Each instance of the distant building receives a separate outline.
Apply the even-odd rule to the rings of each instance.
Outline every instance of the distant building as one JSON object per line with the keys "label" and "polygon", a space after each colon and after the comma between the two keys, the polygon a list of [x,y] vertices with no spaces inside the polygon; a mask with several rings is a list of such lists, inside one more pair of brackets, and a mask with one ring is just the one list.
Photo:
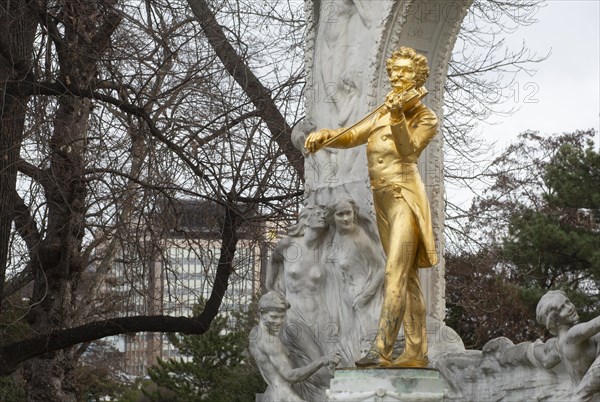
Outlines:
{"label": "distant building", "polygon": [[[191,316],[193,308],[201,299],[206,300],[210,296],[220,254],[220,222],[223,210],[214,203],[182,201],[175,207],[174,225],[169,238],[161,240],[159,246],[153,246],[155,256],[141,256],[136,249],[124,250],[115,267],[110,289],[106,289],[120,304],[121,316],[148,315],[162,314],[176,316]],[[265,237],[268,231],[264,224],[254,225],[249,223],[238,228],[239,239],[227,293],[223,300],[221,311],[245,311],[260,288],[261,278],[265,271],[268,252],[270,246]],[[178,356],[178,352],[169,342],[166,335],[159,333],[139,333],[119,337],[118,346],[125,355],[125,374],[133,376],[145,376],[148,368],[156,363],[157,358],[167,359]]]}

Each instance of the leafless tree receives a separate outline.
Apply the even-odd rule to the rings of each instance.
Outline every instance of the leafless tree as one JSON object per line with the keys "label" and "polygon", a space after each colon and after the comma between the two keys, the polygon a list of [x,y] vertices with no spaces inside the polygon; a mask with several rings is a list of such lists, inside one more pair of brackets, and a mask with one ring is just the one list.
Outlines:
{"label": "leafless tree", "polygon": [[[0,339],[0,374],[10,373],[25,361],[30,400],[72,400],[74,392],[67,387],[79,351],[71,347],[111,335],[144,331],[203,334],[218,312],[227,289],[239,237],[238,228],[247,223],[288,218],[300,200],[304,161],[289,139],[292,124],[301,116],[303,80],[303,19],[298,16],[299,4],[283,0],[258,3],[250,1],[164,0],[13,0],[0,6],[0,272],[1,302],[13,294],[29,296],[24,313],[29,327],[18,341]],[[149,314],[106,319],[102,314],[111,307],[102,304],[101,286],[125,249],[134,247],[138,266],[145,268],[161,249],[161,241],[175,229],[168,217],[175,215],[177,199],[207,200],[220,206],[219,230],[221,251],[212,291],[203,311],[196,317],[176,317]],[[447,90],[475,87],[483,72],[505,67],[504,62],[489,56],[479,59],[466,57],[454,59]],[[446,138],[450,148],[464,151],[465,118],[451,111],[465,112],[460,99],[449,100]],[[518,52],[509,64],[520,66],[529,56]],[[487,1],[476,2],[473,10],[488,15]],[[506,10],[505,2],[492,2],[497,10]],[[464,31],[463,40],[471,40],[472,32]],[[517,6],[532,3],[514,0]],[[479,117],[490,111],[474,111]]]}
{"label": "leafless tree", "polygon": [[[79,350],[70,347],[113,334],[143,331],[179,332],[193,334],[204,333],[218,312],[228,284],[239,236],[238,229],[246,222],[285,219],[299,202],[303,158],[289,141],[290,125],[285,118],[295,119],[299,105],[298,68],[276,74],[259,64],[268,45],[247,36],[247,24],[269,17],[256,14],[246,22],[227,5],[218,15],[206,2],[135,2],[58,0],[10,2],[11,8],[0,8],[2,21],[19,21],[12,26],[2,25],[23,35],[5,34],[13,42],[0,44],[2,60],[2,138],[12,138],[1,150],[12,159],[2,167],[3,233],[3,299],[31,284],[32,288],[24,314],[30,327],[21,340],[0,345],[0,371],[5,375],[25,361],[29,400],[72,400],[75,394],[69,387]],[[175,213],[174,204],[181,199],[209,200],[219,207],[220,256],[212,290],[203,312],[197,317],[142,316],[106,318],[97,313],[105,308],[99,302],[103,281],[127,245],[135,245],[138,259],[150,261],[174,225],[165,219]],[[289,33],[279,44],[292,48],[300,36]],[[253,71],[262,72],[261,81]]]}
{"label": "leafless tree", "polygon": [[[485,137],[485,124],[492,124],[495,118],[512,114],[519,108],[515,100],[516,94],[525,89],[523,85],[535,85],[517,82],[517,73],[534,75],[536,64],[545,60],[550,54],[539,55],[524,44],[515,50],[506,44],[506,36],[520,28],[537,22],[536,13],[545,3],[541,0],[525,0],[501,1],[475,0],[469,10],[462,25],[449,66],[448,77],[444,90],[444,117],[442,130],[444,137],[444,177],[447,185],[469,191],[475,196],[480,194],[486,186],[490,185],[496,173],[490,169],[495,158],[494,143]],[[476,242],[463,228],[470,218],[469,209],[451,198],[446,200],[446,221],[445,232],[451,252],[458,252],[468,246],[477,247]]]}

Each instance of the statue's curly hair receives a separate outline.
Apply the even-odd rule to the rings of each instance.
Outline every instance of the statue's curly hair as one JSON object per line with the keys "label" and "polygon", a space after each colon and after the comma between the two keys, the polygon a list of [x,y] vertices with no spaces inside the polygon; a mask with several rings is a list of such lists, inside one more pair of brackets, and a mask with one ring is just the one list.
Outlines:
{"label": "statue's curly hair", "polygon": [[404,46],[399,49],[393,52],[386,62],[386,69],[389,77],[391,70],[392,66],[395,60],[399,58],[408,58],[414,61],[416,69],[415,74],[416,88],[422,87],[429,76],[430,71],[428,66],[426,57],[421,54],[417,53],[414,49]]}
{"label": "statue's curly hair", "polygon": [[259,312],[262,314],[270,312],[270,311],[283,312],[290,308],[290,303],[286,300],[284,296],[279,293],[275,291],[269,291],[262,296],[259,300],[258,307]]}
{"label": "statue's curly hair", "polygon": [[303,236],[305,232],[308,225],[308,221],[310,217],[314,210],[321,210],[325,216],[327,211],[325,206],[319,205],[305,207],[299,214],[297,223],[289,228],[288,235],[292,237],[299,237]]}
{"label": "statue's curly hair", "polygon": [[561,297],[568,300],[567,294],[561,290],[551,290],[542,296],[538,303],[536,310],[536,318],[538,322],[546,327],[552,335],[557,335],[556,321],[557,315],[562,303]]}

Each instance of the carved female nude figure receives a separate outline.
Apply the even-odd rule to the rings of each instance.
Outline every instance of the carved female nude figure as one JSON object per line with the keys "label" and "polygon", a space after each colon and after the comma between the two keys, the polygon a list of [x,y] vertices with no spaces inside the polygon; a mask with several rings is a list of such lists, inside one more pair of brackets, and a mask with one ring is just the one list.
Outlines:
{"label": "carved female nude figure", "polygon": [[[290,230],[289,236],[279,242],[272,254],[267,274],[266,285],[267,289],[276,291],[285,296],[291,306],[287,314],[287,319],[282,331],[282,339],[289,351],[295,367],[304,366],[319,359],[326,354],[338,352],[339,346],[339,320],[335,311],[327,307],[338,302],[339,298],[328,292],[326,286],[333,281],[323,261],[324,250],[329,235],[324,208],[316,206],[300,212],[298,224]],[[299,385],[301,395],[308,400],[324,400],[324,393],[332,374],[324,368]],[[350,352],[342,360],[342,365],[349,365],[353,361]]]}

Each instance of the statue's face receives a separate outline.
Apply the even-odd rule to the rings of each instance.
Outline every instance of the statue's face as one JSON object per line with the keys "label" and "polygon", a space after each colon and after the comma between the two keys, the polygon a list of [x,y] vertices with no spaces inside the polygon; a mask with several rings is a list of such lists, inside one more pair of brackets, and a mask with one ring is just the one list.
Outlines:
{"label": "statue's face", "polygon": [[326,222],[324,210],[320,208],[314,208],[309,218],[308,222],[308,226],[311,228],[326,228],[327,226],[327,222]]}
{"label": "statue's face", "polygon": [[555,301],[557,308],[557,312],[556,317],[558,321],[557,324],[574,324],[578,322],[579,318],[578,314],[574,305],[568,298],[562,295],[558,294],[554,296],[556,298]]}
{"label": "statue's face", "polygon": [[337,205],[334,215],[334,219],[336,227],[343,230],[351,229],[354,224],[354,210],[349,202],[344,201]]}
{"label": "statue's face", "polygon": [[413,59],[400,57],[395,59],[389,72],[389,77],[392,88],[394,91],[401,92],[415,84],[416,68]]}
{"label": "statue's face", "polygon": [[270,334],[274,335],[278,334],[285,318],[285,312],[281,311],[269,311],[262,314],[262,319]]}

